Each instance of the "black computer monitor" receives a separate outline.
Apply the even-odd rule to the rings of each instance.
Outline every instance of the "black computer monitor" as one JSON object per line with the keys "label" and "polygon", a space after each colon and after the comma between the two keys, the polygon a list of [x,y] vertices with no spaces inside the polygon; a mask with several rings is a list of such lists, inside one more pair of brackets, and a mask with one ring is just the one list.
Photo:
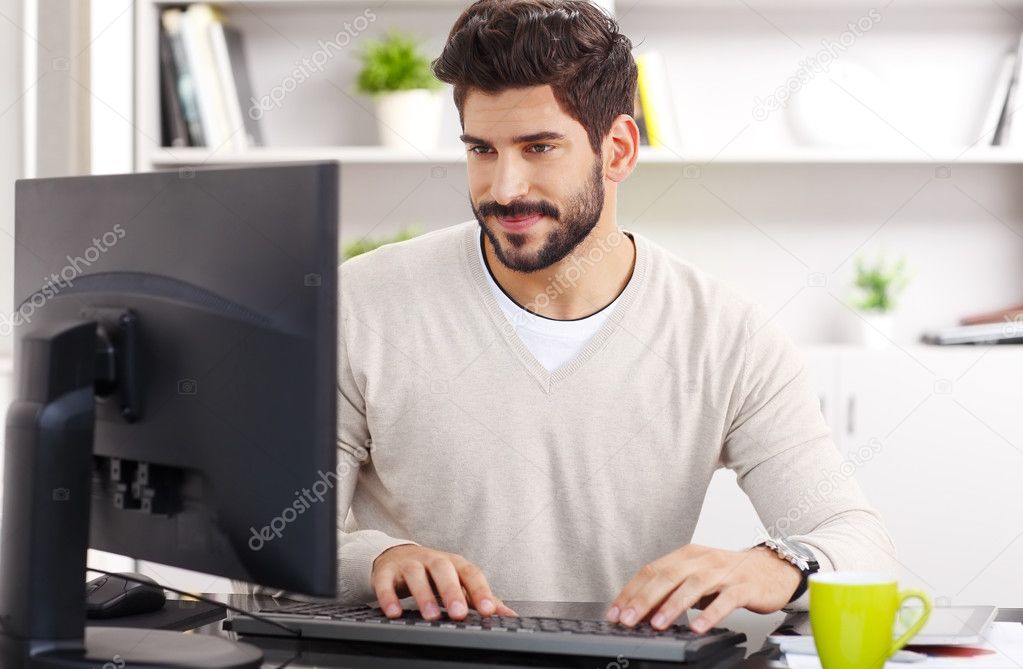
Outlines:
{"label": "black computer monitor", "polygon": [[11,658],[48,646],[74,648],[83,641],[85,552],[87,547],[313,595],[336,594],[336,394],[339,165],[328,163],[232,169],[186,169],[168,172],[23,180],[16,182],[15,269],[15,390],[7,421],[0,571],[0,634]]}

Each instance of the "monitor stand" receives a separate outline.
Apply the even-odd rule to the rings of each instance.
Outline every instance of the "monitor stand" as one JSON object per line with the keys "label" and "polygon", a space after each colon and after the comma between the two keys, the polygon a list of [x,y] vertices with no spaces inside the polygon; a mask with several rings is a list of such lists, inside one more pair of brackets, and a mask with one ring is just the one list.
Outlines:
{"label": "monitor stand", "polygon": [[257,648],[214,636],[184,634],[177,632],[109,627],[85,628],[85,576],[89,535],[96,384],[116,384],[115,346],[134,326],[134,316],[125,310],[111,323],[107,319],[70,321],[29,332],[20,338],[15,399],[7,413],[2,522],[0,526],[0,666],[11,669],[107,667],[111,669],[209,667],[239,669],[260,667],[263,655]]}

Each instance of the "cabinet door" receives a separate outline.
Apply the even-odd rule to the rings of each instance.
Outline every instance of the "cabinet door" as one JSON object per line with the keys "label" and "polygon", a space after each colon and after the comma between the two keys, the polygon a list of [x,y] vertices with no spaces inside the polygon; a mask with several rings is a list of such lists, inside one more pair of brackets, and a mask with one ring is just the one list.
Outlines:
{"label": "cabinet door", "polygon": [[1023,581],[1017,568],[1023,558],[1023,500],[1018,485],[1023,466],[1023,428],[1019,419],[1023,402],[1017,379],[1023,379],[1023,349],[1008,347],[990,351],[976,347],[949,349],[914,347],[881,352],[859,351],[844,353],[841,365],[841,388],[846,411],[842,453],[855,464],[855,474],[873,505],[880,511],[895,541],[903,584],[922,587],[944,602],[964,604],[981,603],[1015,607],[1023,603]]}
{"label": "cabinet door", "polygon": [[839,374],[841,357],[839,348],[823,347],[812,347],[801,350],[803,361],[816,389],[822,413],[836,440],[840,439],[841,406],[840,383]]}

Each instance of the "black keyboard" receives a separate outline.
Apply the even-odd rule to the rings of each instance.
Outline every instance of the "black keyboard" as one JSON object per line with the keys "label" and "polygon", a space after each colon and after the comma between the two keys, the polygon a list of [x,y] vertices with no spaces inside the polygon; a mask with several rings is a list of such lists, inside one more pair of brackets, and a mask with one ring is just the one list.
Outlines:
{"label": "black keyboard", "polygon": [[[724,648],[730,648],[746,640],[745,635],[721,628],[714,628],[702,634],[695,634],[685,625],[676,624],[662,632],[643,622],[631,628],[604,621],[545,617],[484,617],[472,611],[460,622],[444,617],[434,621],[425,620],[417,611],[405,611],[399,619],[389,619],[377,608],[366,606],[348,607],[330,603],[289,603],[282,606],[260,610],[260,615],[301,633],[302,638],[390,643],[467,648],[486,650],[601,657],[623,656],[634,660],[691,661],[707,658]],[[243,635],[264,636],[295,636],[287,631],[252,618],[235,617],[225,623],[225,627]]]}

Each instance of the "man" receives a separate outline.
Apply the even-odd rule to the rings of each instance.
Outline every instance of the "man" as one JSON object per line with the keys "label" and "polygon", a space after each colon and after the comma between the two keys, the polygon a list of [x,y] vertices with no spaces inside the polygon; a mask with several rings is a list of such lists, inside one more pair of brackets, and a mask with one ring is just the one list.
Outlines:
{"label": "man", "polygon": [[[377,600],[388,616],[401,615],[397,598],[412,595],[425,617],[464,618],[470,605],[483,614],[515,615],[502,600],[609,601],[608,620],[631,626],[643,620],[665,629],[690,607],[704,608],[692,626],[702,632],[738,607],[764,612],[806,605],[805,580],[814,559],[821,569],[891,569],[894,549],[882,523],[850,478],[833,476],[842,466],[805,371],[791,342],[755,308],[714,280],[636,233],[621,231],[616,224],[617,187],[635,168],[639,139],[632,113],[637,74],[630,42],[601,10],[582,0],[481,0],[468,8],[457,21],[434,68],[438,78],[453,85],[466,148],[471,202],[476,220],[376,250],[341,266],[340,458],[348,475],[340,482],[340,519],[349,515],[340,536],[341,598],[354,602]],[[732,469],[766,527],[787,533],[783,544],[730,551],[689,544],[710,478],[721,465]],[[823,504],[806,504],[806,493],[830,482]]]}

